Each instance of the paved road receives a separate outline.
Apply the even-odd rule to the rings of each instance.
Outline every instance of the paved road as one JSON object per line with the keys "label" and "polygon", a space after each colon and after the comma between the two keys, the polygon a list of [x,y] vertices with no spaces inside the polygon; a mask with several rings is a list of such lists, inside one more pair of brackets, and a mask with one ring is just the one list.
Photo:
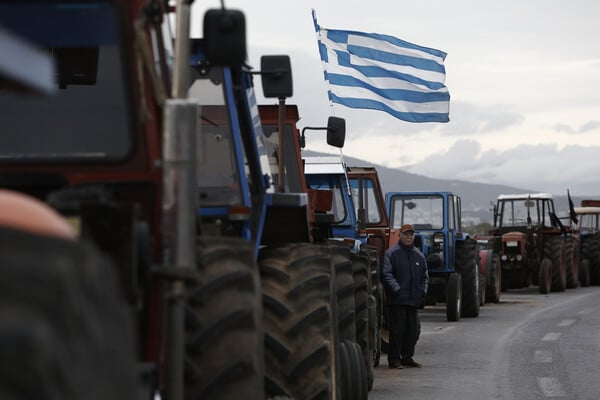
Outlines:
{"label": "paved road", "polygon": [[590,400],[600,399],[600,287],[570,289],[561,293],[539,294],[534,287],[502,293],[501,302],[497,304],[485,304],[478,318],[446,322],[444,305],[427,308],[421,312],[422,335],[414,358],[425,365],[421,369],[388,370],[386,355],[382,355],[381,364],[376,368],[374,385],[368,399],[459,399],[463,400],[508,399],[522,400],[556,398]]}

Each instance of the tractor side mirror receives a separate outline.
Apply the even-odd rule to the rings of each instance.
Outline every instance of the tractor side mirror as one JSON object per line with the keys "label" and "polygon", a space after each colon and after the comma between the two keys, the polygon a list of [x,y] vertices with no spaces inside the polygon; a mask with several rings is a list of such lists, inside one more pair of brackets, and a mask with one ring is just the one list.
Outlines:
{"label": "tractor side mirror", "polygon": [[327,129],[327,143],[332,146],[340,148],[344,147],[345,139],[345,119],[337,117],[330,116],[328,120]]}
{"label": "tractor side mirror", "polygon": [[214,65],[227,66],[240,66],[244,64],[247,58],[246,41],[246,31],[244,14],[240,10],[210,9],[204,14],[203,31],[203,37],[205,41],[205,49],[208,60]]}
{"label": "tractor side mirror", "polygon": [[261,57],[261,80],[264,96],[268,98],[287,98],[293,96],[293,84],[292,79],[291,64],[289,56],[285,55],[270,55]]}

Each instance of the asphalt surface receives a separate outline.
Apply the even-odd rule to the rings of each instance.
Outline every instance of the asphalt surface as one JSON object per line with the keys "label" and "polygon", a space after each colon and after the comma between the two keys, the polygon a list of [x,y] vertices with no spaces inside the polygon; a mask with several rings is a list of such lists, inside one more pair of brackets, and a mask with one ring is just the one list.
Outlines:
{"label": "asphalt surface", "polygon": [[516,399],[521,400],[554,398],[573,399],[600,399],[600,287],[593,286],[544,295],[538,293],[537,287],[503,292],[500,303],[484,305],[478,318],[463,318],[457,322],[446,322],[445,304],[430,306],[420,312],[422,334],[416,349],[415,360],[422,363],[423,368],[388,369],[386,354],[382,354],[381,361],[375,372],[375,382],[368,399],[459,399],[463,400],[502,399]]}

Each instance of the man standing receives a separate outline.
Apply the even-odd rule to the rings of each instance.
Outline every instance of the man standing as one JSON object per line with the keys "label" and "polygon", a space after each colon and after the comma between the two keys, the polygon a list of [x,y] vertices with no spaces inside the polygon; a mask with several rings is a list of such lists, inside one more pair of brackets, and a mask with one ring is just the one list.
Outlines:
{"label": "man standing", "polygon": [[410,224],[404,224],[400,229],[400,235],[399,242],[387,250],[385,254],[382,269],[382,279],[387,295],[387,305],[389,312],[389,323],[390,333],[389,340],[388,363],[390,368],[421,367],[421,364],[413,360],[415,348],[418,337],[418,321],[417,310],[423,304],[429,281],[425,257],[414,245],[414,227]]}

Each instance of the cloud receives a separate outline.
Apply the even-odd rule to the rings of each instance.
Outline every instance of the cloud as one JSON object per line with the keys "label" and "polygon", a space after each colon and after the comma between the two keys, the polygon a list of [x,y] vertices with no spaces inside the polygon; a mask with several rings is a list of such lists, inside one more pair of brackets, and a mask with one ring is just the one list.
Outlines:
{"label": "cloud", "polygon": [[600,129],[600,121],[598,121],[593,120],[585,123],[580,127],[578,132],[580,133],[584,133],[586,132],[595,130]]}
{"label": "cloud", "polygon": [[446,135],[464,135],[469,136],[504,131],[513,127],[518,126],[524,122],[525,118],[523,115],[514,110],[512,106],[498,104],[487,106],[480,106],[465,102],[456,101],[451,103],[450,117],[451,121],[446,126],[442,127],[441,132]]}
{"label": "cloud", "polygon": [[600,160],[597,156],[600,152],[600,147],[593,147],[570,145],[560,149],[556,144],[520,145],[505,151],[492,150],[481,152],[481,145],[475,140],[457,140],[447,151],[428,157],[422,161],[405,168],[408,172],[421,174],[440,179],[456,179],[474,182],[501,184],[531,190],[562,194],[569,188],[573,195],[597,194],[600,187],[600,174],[595,173],[600,170]]}
{"label": "cloud", "polygon": [[[369,8],[389,11],[366,18],[358,0],[320,2],[316,10],[321,24],[326,27],[389,34],[417,44],[437,48],[446,52],[447,85],[451,95],[449,124],[412,124],[397,120],[383,112],[353,109],[329,104],[309,6],[304,2],[271,2],[256,0],[249,6],[247,0],[228,0],[228,6],[244,10],[247,16],[249,63],[258,69],[262,54],[289,54],[292,62],[294,94],[285,104],[298,104],[301,119],[298,127],[325,126],[329,114],[345,118],[347,131],[344,154],[395,168],[407,169],[425,175],[511,185],[531,189],[562,192],[565,184],[577,178],[580,186],[570,185],[572,193],[600,193],[600,187],[595,176],[600,167],[600,122],[598,118],[600,75],[600,48],[596,43],[600,28],[596,20],[600,10],[600,2],[575,0],[567,7],[561,2],[536,0],[529,2],[509,0],[501,4],[460,0],[450,2],[438,1],[432,9],[430,2],[395,2],[372,0]],[[325,135],[318,131],[307,135],[307,145],[317,151],[335,152],[325,144]],[[259,104],[277,104],[276,99],[261,98],[260,78],[256,77]],[[398,11],[411,17],[398,24]],[[193,8],[208,7],[202,2],[194,2]],[[191,28],[200,29],[200,21]],[[433,25],[437,29],[422,29]],[[286,16],[278,19],[272,15]]]}
{"label": "cloud", "polygon": [[600,121],[591,120],[584,123],[578,128],[574,128],[567,124],[558,123],[553,127],[554,131],[563,133],[572,134],[581,134],[600,129]]}
{"label": "cloud", "polygon": [[554,130],[557,132],[562,133],[562,132],[570,134],[575,133],[575,129],[574,129],[570,126],[566,124],[557,123],[554,127]]}

